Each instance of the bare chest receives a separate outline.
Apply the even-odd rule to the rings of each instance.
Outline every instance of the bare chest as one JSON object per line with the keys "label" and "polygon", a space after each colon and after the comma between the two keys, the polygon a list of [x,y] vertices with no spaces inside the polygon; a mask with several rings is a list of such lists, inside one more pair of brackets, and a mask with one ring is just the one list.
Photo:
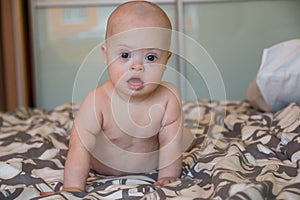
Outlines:
{"label": "bare chest", "polygon": [[111,105],[111,109],[107,110],[106,116],[108,120],[104,125],[103,129],[107,132],[114,132],[118,135],[126,135],[133,138],[138,139],[147,139],[152,137],[158,134],[162,126],[164,114],[164,109],[162,105],[158,104],[154,104],[141,106],[121,104]]}
{"label": "bare chest", "polygon": [[133,152],[148,152],[156,150],[158,147],[158,134],[161,128],[164,112],[164,111],[160,105],[145,106],[141,107],[133,106],[125,106],[119,105],[111,105],[111,109],[106,109],[106,113],[104,113],[103,127],[103,131],[107,138],[114,144],[118,146],[122,149]]}

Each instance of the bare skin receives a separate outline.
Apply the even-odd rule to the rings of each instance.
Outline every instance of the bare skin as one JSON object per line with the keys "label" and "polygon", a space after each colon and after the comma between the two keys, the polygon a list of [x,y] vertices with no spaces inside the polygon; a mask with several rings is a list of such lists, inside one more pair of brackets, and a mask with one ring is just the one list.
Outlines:
{"label": "bare skin", "polygon": [[[164,185],[179,180],[182,166],[182,143],[183,129],[182,124],[181,101],[177,89],[173,84],[161,81],[162,77],[171,54],[166,50],[170,39],[165,37],[161,38],[155,38],[155,42],[164,43],[158,47],[144,48],[149,45],[144,42],[145,33],[140,39],[136,34],[133,39],[124,40],[125,36],[117,37],[111,42],[107,42],[101,47],[108,70],[110,80],[88,94],[81,106],[78,115],[75,119],[71,134],[69,150],[65,166],[63,191],[78,192],[85,191],[86,181],[90,168],[104,175],[123,175],[146,172],[158,168],[158,179],[155,185]],[[152,3],[136,1],[124,4],[115,10],[108,21],[106,37],[108,39],[133,28],[155,27],[172,29],[169,19],[159,7]],[[153,37],[153,32],[148,35]]]}
{"label": "bare skin", "polygon": [[[84,103],[88,104],[86,108],[84,104],[80,112],[84,112],[84,115],[80,115],[75,121],[75,125],[71,134],[70,148],[65,168],[65,174],[64,189],[71,188],[77,188],[84,191],[86,179],[90,168],[91,167],[101,174],[106,175],[122,175],[145,172],[155,169],[159,166],[158,159],[162,167],[159,170],[159,175],[158,180],[154,185],[163,185],[178,180],[181,172],[181,120],[180,105],[173,93],[163,86],[159,86],[151,97],[144,99],[142,104],[139,102],[132,103],[132,108],[137,108],[130,112],[125,112],[118,117],[123,119],[121,123],[114,119],[118,119],[113,112],[114,108],[106,107],[99,107],[97,113],[105,119],[102,119],[91,116],[89,111],[94,109],[84,109],[88,108],[90,97],[94,98],[93,91]],[[101,104],[109,106],[114,90],[111,82],[107,82],[95,91],[96,99],[101,99]],[[86,135],[96,135],[99,130],[96,148],[88,152],[90,140],[94,141],[94,137],[87,139]],[[127,130],[138,129],[133,123],[141,125],[146,122],[147,126],[141,126],[148,135],[141,135],[141,131],[128,133]],[[120,152],[118,148],[126,151],[125,152],[145,153],[141,156],[130,160],[131,156]],[[158,108],[152,116],[152,123],[148,111],[152,105],[159,105],[166,110]],[[88,131],[83,127],[78,127],[82,124],[95,124],[94,126],[90,126]],[[106,157],[98,156],[102,148],[104,148]],[[113,145],[109,145],[105,137],[109,139]],[[101,131],[97,128],[101,123]],[[72,187],[67,187],[68,181]],[[162,121],[166,122],[162,125],[160,125]],[[76,122],[80,119],[80,124]],[[139,111],[137,114],[133,111]],[[90,162],[91,165],[85,164]],[[119,102],[117,109],[121,103]],[[75,185],[76,181],[79,184]],[[119,100],[124,101],[120,98]]]}

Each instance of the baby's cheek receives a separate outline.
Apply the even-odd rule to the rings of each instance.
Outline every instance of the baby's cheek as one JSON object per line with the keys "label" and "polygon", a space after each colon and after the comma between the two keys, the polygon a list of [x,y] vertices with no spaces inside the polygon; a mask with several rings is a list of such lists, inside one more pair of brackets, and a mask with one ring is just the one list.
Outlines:
{"label": "baby's cheek", "polygon": [[124,81],[125,77],[126,72],[124,72],[124,70],[117,69],[116,67],[112,67],[110,70],[110,79],[116,84],[122,80],[123,79]]}
{"label": "baby's cheek", "polygon": [[148,74],[147,77],[147,78],[149,81],[149,82],[153,83],[160,84],[162,79],[163,73],[161,70],[155,70],[157,71],[153,71],[153,72]]}

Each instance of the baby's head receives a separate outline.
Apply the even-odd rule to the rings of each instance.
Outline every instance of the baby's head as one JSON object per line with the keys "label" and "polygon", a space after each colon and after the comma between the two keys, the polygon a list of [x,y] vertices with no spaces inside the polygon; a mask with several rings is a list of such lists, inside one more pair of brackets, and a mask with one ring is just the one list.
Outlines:
{"label": "baby's head", "polygon": [[137,49],[150,48],[155,48],[169,51],[171,40],[172,30],[172,26],[170,21],[168,17],[164,11],[157,5],[153,3],[145,1],[130,1],[121,5],[114,10],[110,16],[107,23],[106,34],[106,43],[107,47],[113,46],[119,43],[126,43],[131,46]]}
{"label": "baby's head", "polygon": [[172,28],[171,22],[166,14],[160,7],[153,3],[145,1],[131,1],[121,5],[116,9],[113,12],[110,16],[107,23],[106,34],[106,39],[116,34],[133,29],[137,28],[150,27],[155,27],[169,29],[171,30]]}
{"label": "baby's head", "polygon": [[107,24],[106,39],[105,43],[101,46],[104,57],[104,61],[108,68],[108,72],[110,79],[117,90],[129,95],[144,95],[154,91],[155,89],[160,83],[168,61],[171,55],[169,51],[171,41],[172,27],[169,19],[163,10],[155,4],[144,1],[131,1],[119,6],[110,16]]}

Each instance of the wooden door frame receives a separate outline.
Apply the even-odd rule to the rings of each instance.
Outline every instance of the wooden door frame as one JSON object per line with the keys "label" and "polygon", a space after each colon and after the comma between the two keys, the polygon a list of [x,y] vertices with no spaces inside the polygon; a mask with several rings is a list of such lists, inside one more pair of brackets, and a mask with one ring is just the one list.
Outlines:
{"label": "wooden door frame", "polygon": [[2,51],[1,52],[1,58],[0,75],[2,79],[0,86],[1,93],[0,104],[0,109],[5,111],[14,109],[21,106],[29,106],[30,104],[29,76],[31,67],[29,64],[29,54],[27,34],[25,5],[24,1],[20,0],[0,0],[1,18],[1,43],[0,43]]}

